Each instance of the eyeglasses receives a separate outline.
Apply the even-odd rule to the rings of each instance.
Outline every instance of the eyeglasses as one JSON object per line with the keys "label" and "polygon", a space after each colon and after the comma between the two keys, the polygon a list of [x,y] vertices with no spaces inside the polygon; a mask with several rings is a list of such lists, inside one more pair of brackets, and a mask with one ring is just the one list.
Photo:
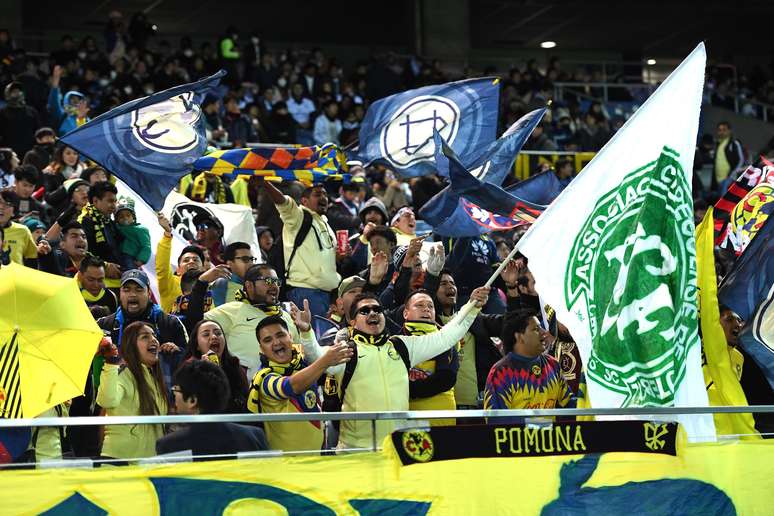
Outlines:
{"label": "eyeglasses", "polygon": [[257,262],[257,258],[252,256],[238,256],[240,257],[235,257],[234,260],[239,260],[243,262],[244,263],[255,263]]}
{"label": "eyeglasses", "polygon": [[383,313],[384,309],[381,305],[368,305],[366,306],[360,307],[357,311],[358,314],[366,316],[373,312],[374,313],[379,314]]}
{"label": "eyeglasses", "polygon": [[266,277],[261,276],[257,277],[253,280],[254,282],[263,281],[265,282],[267,286],[279,286],[283,283],[282,282],[279,278],[271,277]]}

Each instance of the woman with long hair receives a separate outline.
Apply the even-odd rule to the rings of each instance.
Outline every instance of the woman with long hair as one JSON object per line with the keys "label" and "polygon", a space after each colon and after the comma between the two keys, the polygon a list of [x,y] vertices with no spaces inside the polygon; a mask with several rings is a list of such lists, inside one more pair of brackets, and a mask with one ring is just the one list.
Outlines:
{"label": "woman with long hair", "polygon": [[[96,402],[106,410],[108,416],[143,416],[166,415],[168,411],[167,391],[158,355],[160,347],[152,326],[145,322],[139,321],[127,325],[121,339],[120,354],[114,344],[110,344],[110,349],[100,348],[106,360],[101,373]],[[107,425],[101,454],[107,457],[129,459],[155,456],[155,444],[157,439],[163,436],[163,425]]]}
{"label": "woman with long hair", "polygon": [[228,378],[231,392],[231,396],[225,410],[228,413],[246,413],[246,400],[249,387],[245,372],[240,365],[239,360],[229,353],[224,333],[219,323],[215,321],[202,320],[193,327],[187,348],[187,355],[183,363],[198,359],[207,359],[219,364]]}
{"label": "woman with long hair", "polygon": [[52,161],[47,167],[43,169],[43,181],[46,192],[52,192],[64,183],[64,181],[73,178],[78,178],[85,167],[81,161],[79,153],[74,149],[65,145],[61,145],[56,148],[53,156]]}

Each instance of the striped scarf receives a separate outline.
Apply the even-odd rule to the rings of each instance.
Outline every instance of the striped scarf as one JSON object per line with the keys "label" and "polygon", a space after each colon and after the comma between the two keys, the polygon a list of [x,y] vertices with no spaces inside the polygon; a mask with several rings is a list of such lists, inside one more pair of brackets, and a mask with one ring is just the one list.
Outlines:
{"label": "striped scarf", "polygon": [[[207,202],[207,189],[208,183],[206,179],[206,174],[202,173],[197,176],[193,181],[191,188],[191,199],[198,202]],[[214,193],[213,195],[215,204],[222,204],[226,203],[226,197],[225,186],[222,180],[217,176],[215,182],[213,185]]]}
{"label": "striped scarf", "polygon": [[79,223],[82,223],[85,218],[89,218],[93,221],[95,234],[95,241],[98,243],[103,243],[107,241],[105,233],[105,219],[101,212],[94,207],[92,203],[88,203],[83,209],[77,219]]}
{"label": "striped scarf", "polygon": [[235,294],[235,300],[243,302],[254,306],[265,313],[267,317],[272,316],[278,316],[282,314],[281,306],[278,304],[271,305],[265,304],[259,304],[255,305],[251,302],[246,293],[244,289],[239,289]]}

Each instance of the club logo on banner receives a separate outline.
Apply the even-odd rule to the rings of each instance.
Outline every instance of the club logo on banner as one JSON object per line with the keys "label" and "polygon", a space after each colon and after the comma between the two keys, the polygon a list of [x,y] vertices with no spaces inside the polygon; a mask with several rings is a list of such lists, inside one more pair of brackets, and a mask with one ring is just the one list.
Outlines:
{"label": "club logo on banner", "polygon": [[186,152],[194,148],[199,142],[198,134],[195,126],[201,116],[200,106],[194,102],[194,92],[187,92],[162,102],[144,107],[132,112],[132,131],[136,138],[143,146],[156,151],[166,153],[179,153]]}
{"label": "club logo on banner", "polygon": [[429,432],[420,430],[411,430],[403,433],[401,440],[404,452],[412,459],[417,462],[428,462],[433,458],[434,452],[434,447],[432,438]]}
{"label": "club logo on banner", "polygon": [[197,226],[206,221],[213,221],[222,231],[223,225],[213,211],[203,205],[184,203],[180,203],[173,206],[170,222],[172,228],[180,234],[185,239],[189,241],[195,240],[197,230]]}
{"label": "club logo on banner", "polygon": [[672,404],[676,392],[686,373],[686,358],[691,347],[699,344],[696,329],[696,268],[693,223],[688,215],[692,214],[691,192],[675,152],[665,146],[659,159],[633,172],[618,186],[600,198],[574,242],[566,274],[565,297],[567,305],[580,321],[589,325],[593,345],[588,365],[588,376],[606,388],[625,396],[622,406],[658,406]]}
{"label": "club logo on banner", "polygon": [[380,142],[382,155],[395,167],[406,167],[422,161],[430,161],[434,159],[435,149],[433,138],[433,131],[437,130],[450,146],[458,134],[460,118],[460,110],[456,103],[448,98],[430,95],[413,98],[397,109],[390,122],[382,128]]}

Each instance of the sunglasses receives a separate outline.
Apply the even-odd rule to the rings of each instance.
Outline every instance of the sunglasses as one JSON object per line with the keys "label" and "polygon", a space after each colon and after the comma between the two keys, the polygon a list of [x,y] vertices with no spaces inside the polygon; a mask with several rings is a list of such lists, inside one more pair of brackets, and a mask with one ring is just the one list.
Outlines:
{"label": "sunglasses", "polygon": [[357,311],[358,314],[363,315],[368,315],[373,312],[374,313],[379,314],[383,313],[384,309],[381,305],[368,305],[366,306],[360,307]]}
{"label": "sunglasses", "polygon": [[238,260],[243,262],[244,263],[255,263],[257,262],[257,258],[252,256],[242,256],[238,257],[235,257],[234,260]]}
{"label": "sunglasses", "polygon": [[260,277],[257,277],[253,280],[254,282],[263,281],[265,282],[267,286],[279,286],[283,283],[282,282],[279,278],[258,276]]}

